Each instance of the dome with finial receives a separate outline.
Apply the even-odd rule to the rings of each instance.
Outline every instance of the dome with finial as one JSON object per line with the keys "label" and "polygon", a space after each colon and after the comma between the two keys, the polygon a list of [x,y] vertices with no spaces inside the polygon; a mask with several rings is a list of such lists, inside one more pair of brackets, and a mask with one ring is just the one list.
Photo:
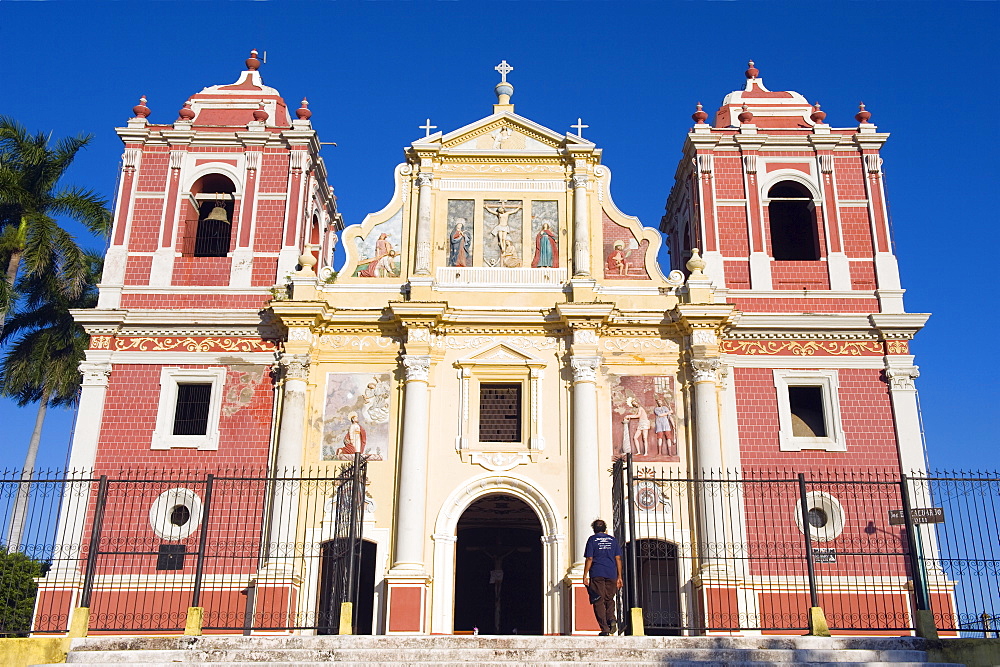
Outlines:
{"label": "dome with finial", "polygon": [[298,119],[303,120],[310,120],[312,113],[308,108],[309,104],[307,98],[303,98],[301,102],[300,108],[296,110],[296,115]]}
{"label": "dome with finial", "polygon": [[738,127],[752,122],[758,129],[791,129],[812,127],[809,117],[813,110],[812,106],[805,97],[795,91],[781,90],[773,91],[766,88],[754,61],[749,61],[743,89],[734,91],[726,95],[721,106],[715,114],[713,125],[716,128]]}
{"label": "dome with finial", "polygon": [[826,112],[822,111],[821,107],[819,102],[815,102],[813,106],[813,112],[810,117],[813,122],[817,124],[823,124],[827,115]]}
{"label": "dome with finial", "polygon": [[870,118],[872,114],[866,110],[866,106],[863,102],[859,102],[859,112],[855,115],[855,119],[860,123],[868,123]]}
{"label": "dome with finial", "polygon": [[179,114],[178,120],[185,121],[191,121],[195,118],[196,114],[192,109],[192,104],[190,100],[189,100],[184,103],[183,108],[179,110],[178,114]]}
{"label": "dome with finial", "polygon": [[258,70],[262,62],[258,58],[258,52],[256,49],[252,49],[250,53],[250,57],[245,61],[245,65],[247,70],[254,71]]}
{"label": "dome with finial", "polygon": [[261,122],[265,121],[269,118],[269,114],[264,110],[264,105],[265,104],[261,103],[258,105],[258,109],[253,112],[253,117],[255,121]]}
{"label": "dome with finial", "polygon": [[692,119],[698,124],[704,124],[708,116],[707,112],[703,111],[703,106],[699,101],[696,106],[696,112],[692,115]]}
{"label": "dome with finial", "polygon": [[135,117],[146,118],[150,115],[151,111],[146,105],[147,103],[147,99],[145,95],[142,95],[138,105],[134,106],[132,110]]}

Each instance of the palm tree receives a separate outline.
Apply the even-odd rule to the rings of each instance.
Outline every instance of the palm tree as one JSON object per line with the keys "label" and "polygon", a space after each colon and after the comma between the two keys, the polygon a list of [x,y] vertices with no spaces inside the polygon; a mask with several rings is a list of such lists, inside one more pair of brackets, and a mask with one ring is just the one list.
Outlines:
{"label": "palm tree", "polygon": [[59,183],[78,152],[90,142],[92,135],[80,135],[51,142],[51,134],[30,135],[25,127],[9,117],[0,116],[0,258],[6,265],[6,272],[0,288],[0,330],[2,332],[7,313],[15,306],[17,278],[22,268],[29,274],[38,275],[47,271],[55,271],[61,282],[60,289],[70,297],[76,296],[83,289],[87,270],[87,262],[72,235],[60,227],[53,216],[65,216],[80,222],[95,235],[106,235],[111,228],[111,215],[106,200],[92,191],[76,187],[61,187]]}
{"label": "palm tree", "polygon": [[97,287],[103,261],[97,253],[81,251],[85,269],[81,289],[74,297],[67,296],[59,276],[54,273],[22,276],[17,285],[23,296],[23,304],[14,313],[0,337],[0,345],[10,344],[0,364],[0,395],[12,397],[21,408],[31,403],[38,403],[35,423],[26,457],[6,543],[8,550],[20,549],[26,523],[29,490],[45,417],[48,407],[72,405],[77,401],[81,380],[78,365],[83,359],[90,339],[82,327],[73,320],[70,309],[95,308],[97,301]]}

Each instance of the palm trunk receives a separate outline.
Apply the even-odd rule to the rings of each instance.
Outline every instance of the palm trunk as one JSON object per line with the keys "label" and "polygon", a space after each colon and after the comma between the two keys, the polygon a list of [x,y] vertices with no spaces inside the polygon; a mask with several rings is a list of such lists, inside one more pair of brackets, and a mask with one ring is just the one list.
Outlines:
{"label": "palm trunk", "polygon": [[7,546],[8,552],[20,550],[28,517],[27,513],[30,495],[30,486],[39,447],[43,424],[46,413],[51,392],[47,387],[44,392],[38,408],[34,427],[29,444],[14,506],[8,535]]}
{"label": "palm trunk", "polygon": [[[17,275],[19,269],[19,265],[22,254],[22,250],[16,250],[11,253],[6,273],[6,281],[10,288],[12,293],[13,291]],[[7,311],[9,309],[2,309],[0,312],[0,333],[3,332]],[[14,306],[12,302],[9,306]]]}

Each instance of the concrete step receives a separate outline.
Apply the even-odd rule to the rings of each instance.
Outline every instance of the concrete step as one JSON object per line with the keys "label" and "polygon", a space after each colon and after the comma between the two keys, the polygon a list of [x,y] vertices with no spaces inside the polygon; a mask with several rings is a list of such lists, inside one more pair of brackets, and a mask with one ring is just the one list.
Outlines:
{"label": "concrete step", "polygon": [[335,663],[379,667],[495,665],[606,665],[612,663],[651,665],[754,667],[781,664],[844,666],[927,665],[923,640],[917,638],[762,636],[732,637],[671,637],[467,636],[233,636],[211,635],[199,637],[167,636],[131,637],[93,637],[74,640],[66,662],[73,664],[149,667],[187,664],[208,667],[251,667],[259,664],[308,666]]}
{"label": "concrete step", "polygon": [[[108,664],[162,662],[200,662],[223,663],[264,661],[272,658],[289,662],[390,662],[402,653],[407,660],[416,662],[445,661],[505,662],[516,661],[534,663],[572,661],[585,651],[579,648],[400,648],[388,646],[377,648],[332,649],[221,649],[109,651],[73,651],[67,661],[79,664]],[[922,651],[899,650],[881,651],[873,650],[775,649],[674,648],[664,649],[632,648],[613,648],[597,645],[585,650],[595,659],[606,658],[624,662],[646,661],[662,657],[673,661],[713,659],[717,661],[734,662],[813,663],[852,661],[857,662],[923,662],[927,655]]]}

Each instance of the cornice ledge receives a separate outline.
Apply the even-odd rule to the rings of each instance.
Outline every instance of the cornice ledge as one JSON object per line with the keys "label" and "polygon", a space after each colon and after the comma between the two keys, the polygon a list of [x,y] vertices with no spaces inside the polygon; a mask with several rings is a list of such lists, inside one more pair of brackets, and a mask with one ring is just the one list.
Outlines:
{"label": "cornice ledge", "polygon": [[882,339],[895,338],[911,338],[924,326],[931,315],[927,313],[886,313],[869,315],[871,326],[875,328]]}
{"label": "cornice ledge", "polygon": [[680,304],[672,311],[667,313],[667,317],[676,322],[679,327],[685,330],[690,330],[694,328],[709,328],[720,329],[735,326],[744,315],[731,304]]}
{"label": "cornice ledge", "polygon": [[615,303],[595,302],[576,302],[555,304],[555,310],[560,320],[568,326],[576,325],[591,326],[598,326],[604,324],[608,321],[615,309]]}

